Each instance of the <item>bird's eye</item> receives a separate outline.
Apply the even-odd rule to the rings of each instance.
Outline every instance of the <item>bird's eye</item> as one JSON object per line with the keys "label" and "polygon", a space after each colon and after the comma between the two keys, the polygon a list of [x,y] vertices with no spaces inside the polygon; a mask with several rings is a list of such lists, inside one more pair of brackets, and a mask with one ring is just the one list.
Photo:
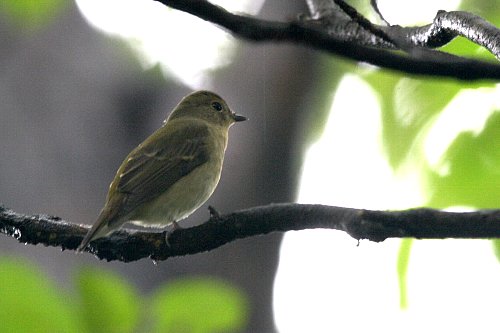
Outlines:
{"label": "bird's eye", "polygon": [[223,109],[222,105],[218,102],[214,102],[210,105],[217,111],[221,111]]}

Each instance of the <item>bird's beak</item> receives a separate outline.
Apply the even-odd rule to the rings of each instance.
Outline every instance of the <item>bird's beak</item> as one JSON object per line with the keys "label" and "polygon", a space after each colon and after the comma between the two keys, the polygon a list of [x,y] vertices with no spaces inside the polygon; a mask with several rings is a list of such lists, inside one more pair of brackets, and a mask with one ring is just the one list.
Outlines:
{"label": "bird's beak", "polygon": [[239,122],[247,120],[248,118],[244,116],[233,113],[232,116],[235,122]]}

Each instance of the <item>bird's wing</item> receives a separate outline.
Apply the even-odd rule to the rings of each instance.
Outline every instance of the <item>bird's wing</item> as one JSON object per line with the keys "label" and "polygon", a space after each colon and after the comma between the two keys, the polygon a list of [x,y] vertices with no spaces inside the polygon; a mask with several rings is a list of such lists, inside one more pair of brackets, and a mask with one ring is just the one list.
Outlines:
{"label": "bird's wing", "polygon": [[[207,144],[209,131],[206,125],[197,124],[187,126],[180,126],[165,134],[160,131],[154,134],[128,156],[127,161],[116,176],[117,190],[126,196],[119,215],[124,216],[140,205],[157,197],[166,191],[177,181],[208,161],[209,157]],[[154,135],[161,136],[154,139]]]}
{"label": "bird's wing", "polygon": [[94,239],[104,236],[123,222],[121,219],[143,203],[153,199],[169,189],[177,181],[208,161],[209,157],[207,144],[208,140],[209,130],[205,124],[187,124],[178,123],[169,125],[178,125],[167,131],[160,129],[154,133],[128,155],[124,164],[120,167],[110,187],[110,192],[114,195],[108,196],[106,205],[102,210],[97,220],[80,245],[77,251],[83,251],[88,244]]}

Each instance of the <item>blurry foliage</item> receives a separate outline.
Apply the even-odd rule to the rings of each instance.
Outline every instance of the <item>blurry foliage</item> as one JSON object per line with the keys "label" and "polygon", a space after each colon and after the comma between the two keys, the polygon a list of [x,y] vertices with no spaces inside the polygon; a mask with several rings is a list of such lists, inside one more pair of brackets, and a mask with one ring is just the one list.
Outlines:
{"label": "blurry foliage", "polygon": [[49,23],[61,12],[63,8],[70,4],[70,0],[45,0],[41,1],[33,0],[3,0],[0,3],[0,12],[4,14],[9,20],[14,25],[21,30],[31,31],[40,28]]}
{"label": "blurry foliage", "polygon": [[413,243],[413,238],[407,238],[402,240],[399,250],[398,257],[397,268],[398,280],[400,292],[400,309],[406,309],[408,305],[407,292],[407,281],[408,261],[410,254],[411,247]]}
{"label": "blurry foliage", "polygon": [[80,273],[77,279],[77,289],[81,297],[81,310],[82,316],[86,323],[89,331],[97,333],[102,332],[115,333],[124,332],[135,332],[139,319],[139,311],[142,306],[140,297],[133,287],[121,278],[108,271],[103,271],[87,268]]}
{"label": "blurry foliage", "polygon": [[492,243],[494,252],[498,260],[500,261],[500,240],[496,239],[497,240],[493,240]]}
{"label": "blurry foliage", "polygon": [[215,332],[233,332],[245,326],[248,312],[246,300],[239,291],[217,280],[193,278],[180,280],[165,285],[158,290],[153,297],[150,315],[155,319],[152,332],[190,332],[194,333]]}
{"label": "blurry foliage", "polygon": [[[494,83],[488,82],[469,83],[457,81],[429,78],[409,78],[397,73],[377,70],[362,73],[363,78],[369,83],[379,98],[382,114],[382,140],[387,159],[396,173],[403,167],[410,167],[419,173],[427,196],[425,206],[440,208],[459,206],[479,208],[498,208],[500,193],[500,112],[491,109],[485,127],[478,133],[465,130],[459,132],[440,158],[441,166],[446,166],[446,172],[437,172],[435,167],[430,166],[424,154],[424,145],[428,132],[446,106],[459,94],[466,89],[473,89],[486,86],[495,87]],[[440,49],[445,52],[492,61],[497,61],[488,51],[460,36]],[[500,22],[500,12],[492,0],[464,0],[460,9],[470,11],[482,16],[497,26]],[[400,303],[402,308],[407,307],[406,290],[406,276],[412,241],[402,240],[397,265],[397,269],[400,288]],[[495,240],[492,247],[500,261],[500,241]],[[498,90],[491,93],[498,94]]]}
{"label": "blurry foliage", "polygon": [[[428,163],[423,148],[428,132],[445,107],[463,90],[495,85],[489,82],[467,83],[447,80],[407,78],[398,74],[381,71],[372,71],[362,76],[378,95],[382,113],[382,140],[387,160],[396,172],[408,166],[419,173],[427,196],[425,206],[437,208],[445,208],[455,206],[462,206],[480,208],[491,208],[498,207],[500,191],[500,113],[492,109],[484,127],[480,133],[469,131],[459,132],[441,157],[440,164],[446,166],[447,172],[441,173]],[[407,307],[406,290],[406,273],[412,243],[402,240],[397,265],[398,277],[400,285],[400,303],[402,308]],[[498,245],[495,246],[497,257],[499,253]]]}
{"label": "blurry foliage", "polygon": [[435,79],[431,78],[425,79],[408,78],[391,72],[379,71],[372,71],[363,76],[378,96],[381,107],[383,128],[382,139],[384,148],[391,166],[396,170],[411,158],[423,159],[422,155],[414,156],[422,151],[412,149],[423,141],[422,135],[434,121],[436,117],[453,98],[463,89],[493,85],[489,83],[467,83],[450,80]]}
{"label": "blurry foliage", "polygon": [[457,55],[466,57],[470,57],[487,61],[497,61],[494,55],[484,48],[478,45],[463,37],[457,37],[449,43],[443,46],[440,50],[449,53]]}
{"label": "blurry foliage", "polygon": [[0,315],[1,331],[13,333],[18,332],[82,332],[74,300],[60,290],[47,278],[45,274],[28,262],[10,258],[1,258],[0,263]]}
{"label": "blurry foliage", "polygon": [[500,26],[500,12],[498,9],[498,2],[495,0],[462,0],[459,7],[459,10],[468,11],[480,16],[496,26]]}
{"label": "blurry foliage", "polygon": [[2,332],[135,332],[142,331],[146,332],[181,333],[237,332],[244,329],[248,315],[248,308],[246,298],[239,290],[221,281],[210,278],[187,279],[167,283],[149,297],[143,297],[129,284],[119,276],[113,273],[94,268],[83,269],[77,276],[77,295],[72,295],[60,289],[47,279],[46,275],[31,263],[18,258],[2,258],[0,262],[0,320]]}
{"label": "blurry foliage", "polygon": [[453,206],[466,206],[478,208],[491,208],[498,207],[500,195],[500,111],[492,113],[482,131],[478,134],[469,131],[460,133],[448,148],[444,155],[443,160],[447,167],[447,174],[440,174],[431,169],[427,170],[426,177],[429,184],[429,202],[431,206],[441,208]]}

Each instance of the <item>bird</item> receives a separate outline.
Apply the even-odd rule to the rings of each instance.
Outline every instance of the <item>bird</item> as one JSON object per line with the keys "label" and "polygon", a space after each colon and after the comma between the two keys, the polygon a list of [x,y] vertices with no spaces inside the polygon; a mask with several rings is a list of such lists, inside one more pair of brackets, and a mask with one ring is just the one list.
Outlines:
{"label": "bird", "polygon": [[214,191],[220,179],[224,156],[228,141],[228,130],[234,123],[248,120],[244,116],[234,113],[220,96],[210,91],[203,90],[194,92],[184,97],[165,120],[162,126],[130,152],[117,171],[109,187],[104,206],[96,221],[77,248],[77,252],[85,251],[90,242],[108,235],[122,227],[126,222],[145,227],[164,228],[170,225],[177,227],[177,222],[187,217],[207,201]]}

